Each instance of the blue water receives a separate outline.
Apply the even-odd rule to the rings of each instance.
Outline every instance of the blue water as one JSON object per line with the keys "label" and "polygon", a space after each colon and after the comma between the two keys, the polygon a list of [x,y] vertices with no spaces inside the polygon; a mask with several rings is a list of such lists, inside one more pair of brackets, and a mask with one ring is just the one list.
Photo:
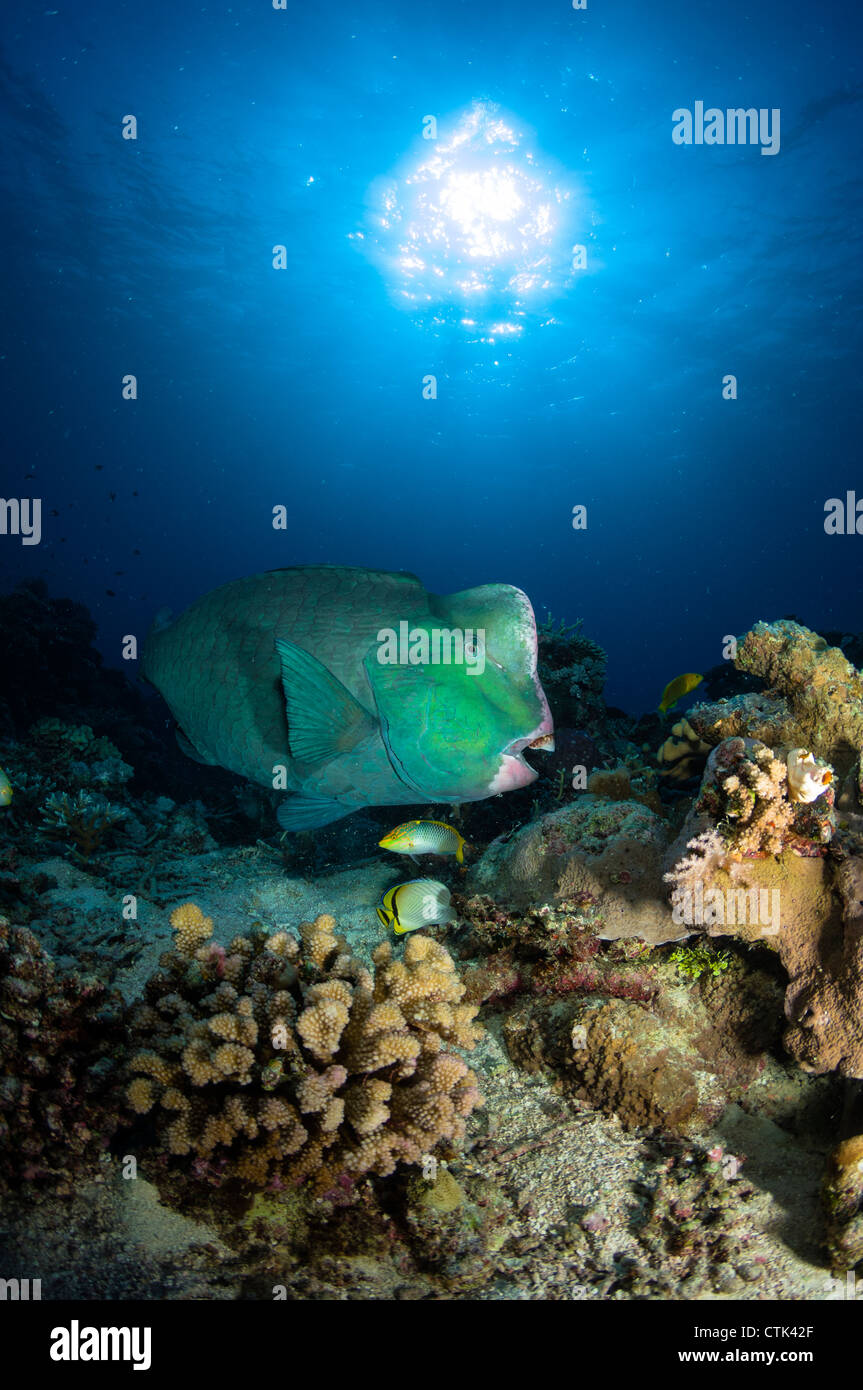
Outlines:
{"label": "blue water", "polygon": [[[93,608],[107,661],[118,666],[121,636],[144,633],[159,607],[180,608],[221,581],[281,565],[328,562],[416,571],[429,589],[446,592],[497,579],[523,586],[538,612],[576,620],[609,651],[608,701],[635,712],[653,707],[670,677],[719,662],[724,636],[790,613],[814,628],[860,630],[860,536],[824,534],[824,502],[863,485],[859,463],[861,20],[846,3],[609,4],[493,3],[270,5],[85,4],[11,6],[2,23],[2,290],[3,496],[42,498],[42,544],[0,536],[0,586],[33,575]],[[517,133],[511,161],[551,198],[553,228],[537,250],[549,285],[515,295],[491,255],[489,290],[460,299],[457,254],[427,223],[422,291],[442,280],[449,297],[435,303],[407,298],[397,230],[380,225],[382,189],[411,200],[411,176],[436,147],[421,132],[433,114],[444,146],[473,110]],[[780,109],[780,151],[764,156],[757,145],[675,145],[671,112],[695,105]],[[124,374],[137,376],[138,400],[121,399]],[[571,269],[572,245],[587,247],[586,268]],[[737,376],[738,399],[722,400],[725,375]],[[287,507],[287,529],[273,530],[272,507]],[[572,529],[575,505],[587,506],[587,530]],[[122,120],[137,117],[137,140],[121,139]],[[470,150],[472,176],[482,178],[482,147]],[[273,269],[273,246],[287,247],[286,269]],[[488,147],[495,179],[509,157]],[[437,378],[437,399],[422,397],[427,376]]]}

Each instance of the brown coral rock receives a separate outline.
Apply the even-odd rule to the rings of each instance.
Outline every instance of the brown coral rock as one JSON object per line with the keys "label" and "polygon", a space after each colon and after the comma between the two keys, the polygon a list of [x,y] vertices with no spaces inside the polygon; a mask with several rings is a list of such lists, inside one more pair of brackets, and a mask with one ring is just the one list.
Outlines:
{"label": "brown coral rock", "polygon": [[661,861],[668,835],[663,820],[646,806],[634,801],[607,801],[586,793],[565,807],[521,828],[513,836],[493,842],[468,875],[468,892],[481,895],[488,894],[519,909],[568,901],[593,900],[601,920],[596,933],[604,939],[637,937],[656,945],[681,938],[687,933],[673,922],[662,880]]}
{"label": "brown coral rock", "polygon": [[775,691],[784,696],[793,716],[797,741],[832,763],[844,774],[863,745],[863,678],[839,648],[830,647],[818,634],[789,619],[770,624],[757,622],[740,645],[735,662],[737,669],[759,676]]}
{"label": "brown coral rock", "polygon": [[781,955],[790,978],[785,1002],[789,1025],[784,1044],[804,1069],[820,1073],[833,1069],[850,1078],[863,1079],[863,859],[855,856],[841,863],[836,871],[832,913],[820,921],[798,921],[781,939]]}
{"label": "brown coral rock", "polygon": [[827,1246],[833,1268],[844,1271],[852,1269],[863,1259],[863,1135],[856,1135],[840,1143],[832,1155],[825,1179],[823,1195],[827,1219]]}
{"label": "brown coral rock", "polygon": [[576,1013],[573,1028],[573,1059],[586,1091],[597,1104],[617,1114],[626,1126],[649,1126],[682,1132],[715,1119],[725,1105],[725,1096],[703,1061],[688,1052],[682,1040],[674,1039],[660,1021],[637,1004],[622,1000],[613,1000],[601,1005],[589,1004]]}

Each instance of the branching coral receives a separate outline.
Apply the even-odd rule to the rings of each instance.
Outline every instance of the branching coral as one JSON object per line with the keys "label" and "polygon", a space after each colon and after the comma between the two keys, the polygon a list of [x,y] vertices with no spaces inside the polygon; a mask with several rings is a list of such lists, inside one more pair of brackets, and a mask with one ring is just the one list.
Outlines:
{"label": "branching coral", "polygon": [[300,942],[286,931],[235,938],[226,949],[211,942],[212,922],[190,903],[174,911],[175,949],[161,957],[159,972],[147,983],[146,1000],[132,1011],[132,1033],[139,1050],[131,1061],[127,1099],[137,1114],[154,1113],[159,1144],[167,1155],[189,1159],[194,1171],[218,1181],[230,1176],[260,1188],[308,1181],[317,1194],[345,1188],[366,1174],[390,1175],[398,1163],[418,1163],[441,1142],[455,1143],[463,1137],[466,1118],[480,1099],[472,1071],[450,1047],[472,1049],[480,1033],[473,1020],[477,1007],[461,1003],[464,990],[446,949],[423,934],[409,937],[402,960],[394,960],[389,942],[375,951],[373,975],[351,953],[331,916],[300,925]]}
{"label": "branching coral", "polygon": [[57,837],[70,841],[81,856],[86,859],[101,846],[113,828],[128,816],[125,809],[84,791],[80,791],[71,797],[67,794],[53,793],[45,800],[42,809],[42,828]]}
{"label": "branching coral", "polygon": [[779,854],[793,819],[793,808],[787,794],[787,772],[784,760],[777,758],[769,748],[755,740],[731,739],[724,742],[711,752],[695,813],[708,815],[713,821],[724,825],[724,838],[737,855],[765,852]]}
{"label": "branching coral", "polygon": [[123,1039],[121,1001],[95,978],[59,973],[30,930],[10,926],[0,918],[0,1179],[6,1182],[30,1181],[60,1193],[69,1193],[73,1179],[91,1167],[117,1126],[119,1063],[114,1059]]}
{"label": "branching coral", "polygon": [[802,749],[792,750],[787,761],[757,740],[736,738],[724,740],[711,753],[694,810],[696,817],[709,820],[717,828],[727,854],[732,860],[759,854],[779,854],[787,847],[802,853],[813,853],[830,840],[834,828],[832,770],[810,758],[801,762]]}
{"label": "branching coral", "polygon": [[[703,893],[712,884],[718,871],[726,871],[730,883],[742,884],[741,865],[748,859],[781,854],[786,848],[804,856],[819,855],[831,837],[834,823],[833,791],[828,782],[821,782],[817,800],[794,801],[788,779],[788,764],[757,740],[737,738],[725,740],[711,751],[698,798],[683,831],[688,853],[680,855],[662,877],[672,887],[671,906],[681,921],[691,921],[687,913],[694,894]],[[828,770],[805,764],[804,774],[825,777]]]}

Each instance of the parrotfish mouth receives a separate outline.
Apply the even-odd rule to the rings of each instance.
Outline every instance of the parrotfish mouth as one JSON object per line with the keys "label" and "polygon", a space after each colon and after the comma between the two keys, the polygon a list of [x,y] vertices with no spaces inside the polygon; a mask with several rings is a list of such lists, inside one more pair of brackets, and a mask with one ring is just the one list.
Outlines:
{"label": "parrotfish mouth", "polygon": [[512,741],[503,752],[499,768],[489,787],[490,794],[496,794],[516,789],[528,785],[536,779],[538,774],[527,762],[523,756],[524,749],[535,749],[547,752],[553,751],[555,746],[553,733],[544,726],[551,724],[550,715],[532,735]]}
{"label": "parrotfish mouth", "polygon": [[544,734],[539,737],[532,740],[527,746],[532,748],[550,752],[555,750],[555,743],[553,733],[549,732]]}

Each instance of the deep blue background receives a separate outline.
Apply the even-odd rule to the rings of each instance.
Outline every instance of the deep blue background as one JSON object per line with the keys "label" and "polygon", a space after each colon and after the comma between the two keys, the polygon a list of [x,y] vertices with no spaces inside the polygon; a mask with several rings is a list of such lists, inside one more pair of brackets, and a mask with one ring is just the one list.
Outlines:
{"label": "deep blue background", "polygon": [[[411,569],[438,592],[499,578],[525,587],[539,611],[575,619],[610,652],[607,698],[634,711],[653,706],[671,676],[719,661],[723,635],[793,612],[812,626],[862,629],[859,580],[863,538],[824,535],[824,500],[863,484],[859,461],[861,20],[846,2],[590,3],[585,13],[559,3],[309,4],[108,4],[55,1],[59,11],[25,3],[2,20],[2,275],[3,496],[41,496],[45,536],[37,549],[0,536],[0,585],[34,573],[93,607],[108,660],[117,664],[121,633],[144,632],[158,607],[178,608],[228,578],[286,564],[324,562]],[[490,345],[406,314],[352,232],[369,226],[368,190],[416,147],[422,116],[451,117],[478,99],[497,102],[535,132],[536,146],[570,176],[592,245],[593,272],[565,289],[514,343]],[[701,99],[708,105],[781,108],[782,151],[768,158],[756,148],[679,148],[671,142],[671,111]],[[573,533],[569,515],[578,501],[589,506],[588,532]],[[137,374],[140,400],[121,401],[120,378]],[[290,269],[272,271],[271,246],[289,245]],[[289,531],[271,530],[273,504],[289,506]],[[740,399],[722,401],[721,376],[738,375]],[[438,375],[439,399],[422,401],[421,377]],[[139,140],[120,140],[120,120],[137,115]]]}

